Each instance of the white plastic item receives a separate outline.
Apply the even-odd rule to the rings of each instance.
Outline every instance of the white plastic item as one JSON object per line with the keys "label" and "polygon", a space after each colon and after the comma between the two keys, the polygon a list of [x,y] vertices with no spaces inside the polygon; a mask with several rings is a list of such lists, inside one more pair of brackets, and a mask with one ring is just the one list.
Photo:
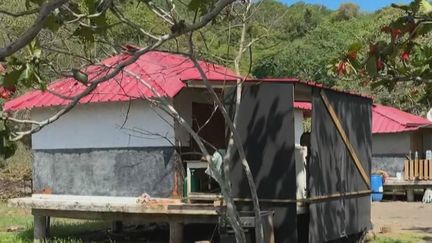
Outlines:
{"label": "white plastic item", "polygon": [[426,153],[426,160],[432,160],[432,151],[431,150],[427,150]]}
{"label": "white plastic item", "polygon": [[402,180],[402,173],[401,172],[397,172],[396,175],[397,180],[400,180],[398,181]]}

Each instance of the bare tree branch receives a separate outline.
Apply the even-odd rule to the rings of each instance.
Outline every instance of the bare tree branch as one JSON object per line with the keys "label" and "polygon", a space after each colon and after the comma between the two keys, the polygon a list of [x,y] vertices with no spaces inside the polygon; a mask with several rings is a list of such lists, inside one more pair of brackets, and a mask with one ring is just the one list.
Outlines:
{"label": "bare tree branch", "polygon": [[[230,129],[232,136],[240,157],[241,163],[246,175],[250,190],[253,204],[255,214],[256,226],[256,238],[258,243],[263,243],[264,233],[262,224],[260,207],[256,187],[245,153],[240,137],[232,121],[230,116],[226,110],[225,107],[212,87],[204,71],[197,60],[194,55],[194,48],[192,36],[193,32],[191,32],[189,39],[189,56],[190,60],[194,63],[195,68],[198,70],[203,81],[214,102],[215,102],[219,110],[222,114],[225,120],[225,124],[227,124]],[[230,144],[227,145],[230,146]]]}
{"label": "bare tree branch", "polygon": [[1,10],[0,8],[0,14],[9,15],[7,16],[15,17],[19,17],[26,16],[38,13],[39,9],[40,8],[36,8],[34,9],[28,10],[20,12],[17,12],[15,13],[4,10]]}
{"label": "bare tree branch", "polygon": [[[202,17],[200,21],[189,26],[187,26],[183,33],[175,33],[167,34],[163,36],[156,42],[152,45],[147,47],[136,50],[130,58],[120,63],[114,67],[109,67],[112,71],[103,76],[91,81],[90,83],[83,92],[73,98],[73,99],[69,104],[64,107],[51,117],[43,121],[39,122],[29,130],[21,132],[18,132],[16,137],[12,138],[12,141],[16,141],[27,135],[40,131],[44,127],[54,122],[69,111],[78,104],[80,100],[84,97],[88,95],[97,88],[98,84],[106,81],[114,77],[127,66],[135,62],[139,57],[143,55],[149,51],[157,48],[167,41],[175,38],[181,35],[201,28],[209,23],[213,18],[217,16],[224,7],[236,0],[219,0],[215,5],[215,6],[212,10]],[[65,2],[68,0],[52,0],[58,4],[58,2]]]}
{"label": "bare tree branch", "polygon": [[11,43],[8,44],[4,47],[0,49],[0,60],[4,60],[7,57],[13,54],[24,47],[34,39],[44,26],[45,21],[50,14],[57,8],[58,8],[70,0],[53,0],[43,4],[40,8],[39,14],[37,18],[31,27],[24,32],[20,37]]}

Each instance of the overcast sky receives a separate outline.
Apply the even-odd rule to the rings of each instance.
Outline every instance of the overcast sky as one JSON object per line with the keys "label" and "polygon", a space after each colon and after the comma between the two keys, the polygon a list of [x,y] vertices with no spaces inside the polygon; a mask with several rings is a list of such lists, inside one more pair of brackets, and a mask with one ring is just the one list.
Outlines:
{"label": "overcast sky", "polygon": [[[340,5],[341,3],[348,2],[352,2],[358,4],[361,8],[362,10],[367,11],[374,11],[383,7],[388,6],[392,3],[408,3],[412,1],[408,0],[361,0],[363,1],[357,0],[348,1],[340,0],[303,0],[302,2],[317,4],[320,4],[325,6],[331,9],[337,9]],[[300,1],[292,0],[279,0],[281,1],[288,4],[292,4]]]}

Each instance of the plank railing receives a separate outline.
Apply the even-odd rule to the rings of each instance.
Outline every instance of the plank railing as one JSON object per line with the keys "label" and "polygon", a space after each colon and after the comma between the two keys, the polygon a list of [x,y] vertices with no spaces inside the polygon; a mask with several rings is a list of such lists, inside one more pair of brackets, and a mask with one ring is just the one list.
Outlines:
{"label": "plank railing", "polygon": [[405,168],[404,179],[413,181],[416,180],[432,180],[432,160],[405,160],[404,165]]}

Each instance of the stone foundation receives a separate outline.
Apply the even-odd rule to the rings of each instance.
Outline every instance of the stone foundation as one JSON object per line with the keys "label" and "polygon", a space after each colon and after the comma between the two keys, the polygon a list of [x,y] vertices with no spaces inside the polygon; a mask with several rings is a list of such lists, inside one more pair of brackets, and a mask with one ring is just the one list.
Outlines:
{"label": "stone foundation", "polygon": [[37,150],[33,152],[34,156],[33,169],[33,189],[35,193],[69,194],[74,195],[113,196],[129,196],[134,197],[139,196],[144,193],[148,193],[151,197],[171,197],[175,188],[175,172],[177,157],[174,148],[170,147],[151,147],[147,148],[91,149],[45,150]]}

